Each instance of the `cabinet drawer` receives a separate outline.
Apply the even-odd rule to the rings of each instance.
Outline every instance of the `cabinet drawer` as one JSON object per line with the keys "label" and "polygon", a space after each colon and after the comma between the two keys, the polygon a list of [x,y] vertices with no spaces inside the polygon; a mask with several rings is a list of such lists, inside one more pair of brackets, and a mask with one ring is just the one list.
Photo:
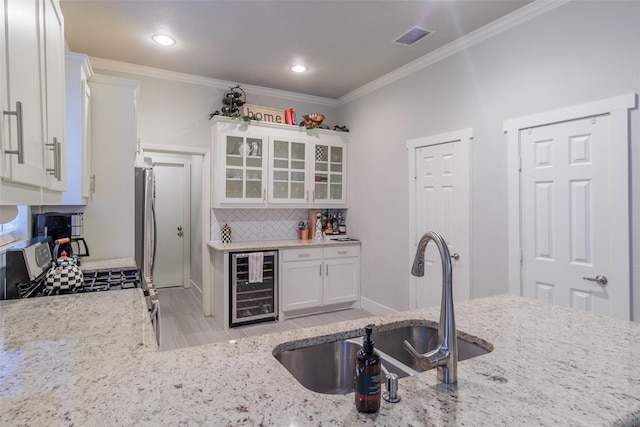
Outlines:
{"label": "cabinet drawer", "polygon": [[331,258],[352,257],[360,255],[360,245],[344,246],[340,246],[332,247],[328,247],[324,248],[324,258]]}
{"label": "cabinet drawer", "polygon": [[322,248],[318,247],[313,248],[299,249],[290,249],[282,250],[282,262],[322,259]]}

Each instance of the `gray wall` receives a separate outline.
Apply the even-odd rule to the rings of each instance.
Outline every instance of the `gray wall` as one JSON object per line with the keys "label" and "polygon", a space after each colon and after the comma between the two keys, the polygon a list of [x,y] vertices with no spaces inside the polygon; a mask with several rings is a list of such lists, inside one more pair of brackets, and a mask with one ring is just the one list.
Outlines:
{"label": "gray wall", "polygon": [[[396,310],[408,309],[409,258],[408,241],[408,207],[409,203],[406,140],[472,127],[476,138],[471,142],[472,240],[472,296],[478,297],[507,292],[507,177],[506,138],[502,130],[503,122],[508,119],[640,91],[640,2],[590,1],[564,4],[540,16],[506,31],[391,84],[339,107],[339,117],[352,130],[349,151],[349,201],[350,231],[362,240],[362,295]],[[640,117],[637,110],[631,111],[632,212],[640,211],[639,175],[640,165]],[[640,214],[632,218],[635,318],[640,320]]]}

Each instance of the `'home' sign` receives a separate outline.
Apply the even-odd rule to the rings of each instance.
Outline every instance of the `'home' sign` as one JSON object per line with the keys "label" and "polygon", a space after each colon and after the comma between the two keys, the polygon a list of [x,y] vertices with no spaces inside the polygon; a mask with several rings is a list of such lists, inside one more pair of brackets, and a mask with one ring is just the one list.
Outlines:
{"label": "'home' sign", "polygon": [[243,114],[249,116],[254,115],[256,119],[261,120],[267,122],[278,123],[285,124],[284,110],[280,110],[276,109],[247,104],[243,105]]}

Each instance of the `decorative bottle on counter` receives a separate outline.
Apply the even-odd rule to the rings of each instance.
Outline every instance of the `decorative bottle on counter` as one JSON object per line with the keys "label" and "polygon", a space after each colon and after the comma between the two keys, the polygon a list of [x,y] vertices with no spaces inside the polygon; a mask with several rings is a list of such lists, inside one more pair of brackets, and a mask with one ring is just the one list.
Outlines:
{"label": "decorative bottle on counter", "polygon": [[322,228],[321,213],[317,213],[316,217],[315,234],[315,240],[322,240],[323,238]]}
{"label": "decorative bottle on counter", "polygon": [[365,329],[366,335],[363,342],[363,346],[356,356],[355,379],[355,404],[358,412],[369,413],[377,412],[380,406],[381,390],[381,364],[380,357],[374,349],[374,344],[370,337],[373,329],[373,325],[367,325]]}
{"label": "decorative bottle on counter", "polygon": [[221,240],[223,244],[227,244],[231,243],[231,229],[226,222],[222,229],[221,234]]}
{"label": "decorative bottle on counter", "polygon": [[346,234],[346,225],[344,217],[342,216],[340,212],[338,212],[338,224],[339,233],[342,234]]}

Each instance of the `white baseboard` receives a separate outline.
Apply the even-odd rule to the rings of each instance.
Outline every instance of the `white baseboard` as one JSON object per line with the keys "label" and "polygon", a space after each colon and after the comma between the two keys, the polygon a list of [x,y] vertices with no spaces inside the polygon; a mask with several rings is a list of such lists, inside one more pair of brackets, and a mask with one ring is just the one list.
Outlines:
{"label": "white baseboard", "polygon": [[361,308],[367,311],[372,314],[377,315],[384,315],[388,314],[397,313],[397,310],[392,309],[374,301],[361,296]]}
{"label": "white baseboard", "polygon": [[190,280],[190,286],[191,286],[197,289],[200,293],[201,294],[203,293],[202,289],[192,280]]}

